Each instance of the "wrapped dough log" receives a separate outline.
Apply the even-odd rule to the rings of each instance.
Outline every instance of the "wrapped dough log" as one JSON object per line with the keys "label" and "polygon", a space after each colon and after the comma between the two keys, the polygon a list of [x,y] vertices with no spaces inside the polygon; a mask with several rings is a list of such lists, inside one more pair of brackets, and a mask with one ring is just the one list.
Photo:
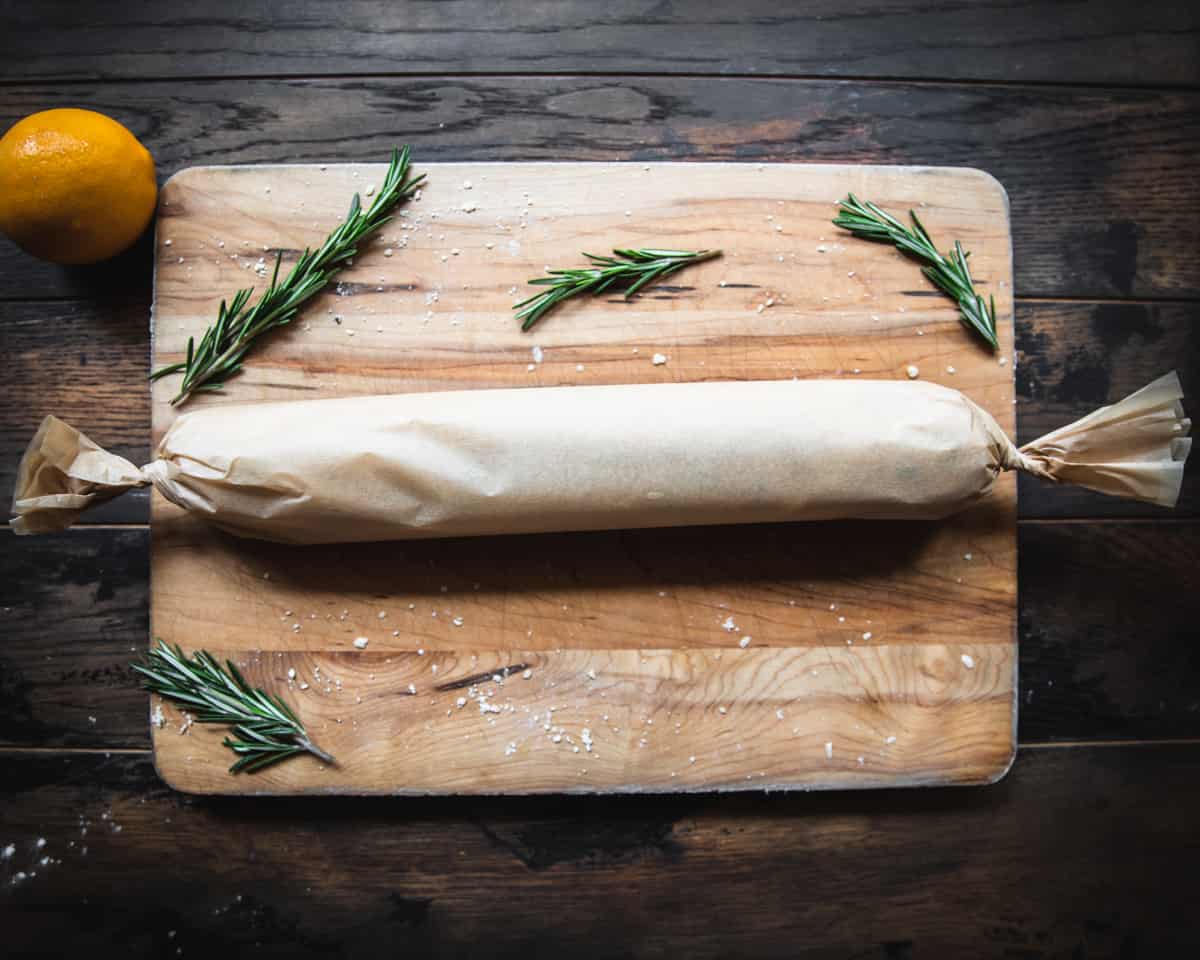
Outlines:
{"label": "wrapped dough log", "polygon": [[1001,471],[1019,469],[1046,479],[1173,507],[1190,445],[1178,378],[1172,372],[1123,400],[1017,449],[988,413],[957,391],[928,383],[883,381],[782,381],[512,389],[365,397],[245,406],[210,406],[181,415],[164,435],[153,462],[142,468],[103,450],[60,420],[47,416],[20,465],[12,525],[19,534],[64,529],[88,506],[148,483],[177,505],[237,535],[299,544],[595,529],[848,518],[939,518],[963,509],[988,493]]}

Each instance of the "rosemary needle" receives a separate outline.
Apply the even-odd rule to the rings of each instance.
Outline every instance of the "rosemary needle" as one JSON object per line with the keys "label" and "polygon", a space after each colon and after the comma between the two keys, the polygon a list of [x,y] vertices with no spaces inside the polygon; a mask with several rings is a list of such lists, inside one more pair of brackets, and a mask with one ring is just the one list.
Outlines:
{"label": "rosemary needle", "polygon": [[282,700],[258,688],[251,688],[232,661],[227,660],[225,669],[207,651],[197,651],[192,658],[186,657],[178,646],[171,647],[160,639],[144,660],[131,664],[132,669],[145,678],[145,688],[194,711],[198,722],[225,724],[233,728],[234,738],[226,737],[222,743],[240,757],[230,768],[231,773],[256,771],[306,751],[331,765],[335,759],[311,742],[302,723]]}
{"label": "rosemary needle", "polygon": [[657,249],[613,249],[613,257],[584,254],[592,263],[586,267],[549,270],[547,276],[530,279],[529,284],[550,287],[514,305],[522,331],[528,331],[549,311],[568,298],[586,293],[598,294],[612,287],[624,288],[626,300],[643,288],[690,265],[720,256],[721,250],[685,251]]}
{"label": "rosemary needle", "polygon": [[964,251],[960,242],[955,241],[954,250],[945,256],[939,253],[929,235],[914,211],[908,211],[913,227],[909,228],[871,202],[862,202],[851,193],[839,205],[841,210],[832,223],[861,238],[879,242],[890,242],[903,252],[925,263],[921,271],[939,290],[957,302],[962,322],[981,336],[995,351],[997,347],[994,295],[988,302],[976,292],[968,264],[969,253]]}
{"label": "rosemary needle", "polygon": [[292,321],[301,306],[323,289],[331,278],[357,254],[359,241],[389,221],[393,208],[416,193],[425,176],[410,176],[409,147],[393,150],[383,185],[368,208],[364,209],[356,192],[345,220],[315,252],[307,247],[282,282],[279,278],[282,254],[278,254],[269,286],[253,307],[248,304],[254,288],[238,290],[230,303],[221,302],[216,323],[206,330],[198,346],[189,338],[185,360],[161,368],[151,373],[151,380],[182,371],[182,385],[170,404],[179,406],[196,393],[220,391],[228,379],[241,371],[244,358],[257,338]]}

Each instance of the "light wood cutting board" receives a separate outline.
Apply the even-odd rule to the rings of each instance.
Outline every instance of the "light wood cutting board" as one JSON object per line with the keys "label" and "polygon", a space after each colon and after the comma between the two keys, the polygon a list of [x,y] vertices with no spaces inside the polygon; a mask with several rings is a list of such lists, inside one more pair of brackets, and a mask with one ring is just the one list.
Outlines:
{"label": "light wood cutting board", "polygon": [[[331,769],[306,756],[255,775],[229,776],[219,728],[183,725],[170,707],[153,735],[159,772],[180,790],[204,793],[491,793],[845,788],[989,782],[1004,774],[1015,752],[1016,616],[1015,483],[1006,475],[988,499],[942,523],[858,522],[653,530],[299,548],[240,540],[213,531],[155,496],[152,512],[152,633],[171,641],[234,658],[253,682],[283,694],[339,765]],[[1012,372],[961,327],[953,305],[930,289],[914,264],[886,246],[859,241],[830,226],[835,201],[851,190],[899,214],[913,206],[942,245],[961,238],[984,291],[995,295],[1002,357],[1012,356],[1011,243],[1006,195],[994,178],[966,169],[767,164],[498,163],[425,165],[428,186],[293,327],[263,344],[225,393],[193,405],[449,389],[793,377],[902,378],[913,364],[923,378],[961,389],[1014,431]],[[341,221],[351,195],[381,181],[383,165],[189,168],[164,186],[158,223],[153,352],[155,366],[175,360],[238,287],[255,284],[280,249],[287,264]],[[725,257],[687,271],[629,303],[617,296],[572,302],[523,335],[509,309],[546,265],[578,264],[581,252],[633,245],[725,249]],[[173,418],[173,377],[154,387],[153,427],[156,444]]]}

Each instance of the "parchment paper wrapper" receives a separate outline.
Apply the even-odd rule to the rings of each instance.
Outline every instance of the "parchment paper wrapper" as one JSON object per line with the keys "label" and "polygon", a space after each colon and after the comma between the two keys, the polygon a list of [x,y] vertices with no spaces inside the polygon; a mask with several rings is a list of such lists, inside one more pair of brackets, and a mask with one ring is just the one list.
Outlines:
{"label": "parchment paper wrapper", "polygon": [[153,462],[141,468],[104,450],[54,416],[45,418],[20,465],[11,526],[22,534],[64,529],[88,506],[151,483],[169,500],[237,535],[298,544],[575,530],[848,518],[938,518],[961,510],[988,493],[1000,471],[1016,469],[1109,494],[1174,506],[1190,444],[1178,377],[1172,372],[1125,399],[1017,449],[988,413],[957,391],[926,383],[902,381],[779,381],[513,389],[366,397],[246,406],[211,406],[181,415],[164,436]]}

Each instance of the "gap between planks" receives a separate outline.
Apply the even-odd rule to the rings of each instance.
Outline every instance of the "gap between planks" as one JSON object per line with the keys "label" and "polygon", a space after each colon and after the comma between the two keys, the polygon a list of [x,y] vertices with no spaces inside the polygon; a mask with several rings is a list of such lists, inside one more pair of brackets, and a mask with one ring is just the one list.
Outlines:
{"label": "gap between planks", "polygon": [[233,81],[299,81],[414,80],[552,80],[557,79],[644,80],[746,80],[770,82],[805,83],[821,82],[900,86],[993,88],[1014,90],[1039,89],[1132,91],[1150,93],[1190,93],[1200,89],[1200,85],[1185,83],[1159,83],[1148,85],[1099,81],[1008,81],[965,78],[913,77],[901,75],[880,75],[779,73],[769,74],[747,72],[595,71],[453,71],[399,71],[275,73],[229,73],[198,75],[150,75],[134,77],[78,77],[62,78],[33,76],[0,79],[0,87],[98,86],[123,84],[228,82]]}

